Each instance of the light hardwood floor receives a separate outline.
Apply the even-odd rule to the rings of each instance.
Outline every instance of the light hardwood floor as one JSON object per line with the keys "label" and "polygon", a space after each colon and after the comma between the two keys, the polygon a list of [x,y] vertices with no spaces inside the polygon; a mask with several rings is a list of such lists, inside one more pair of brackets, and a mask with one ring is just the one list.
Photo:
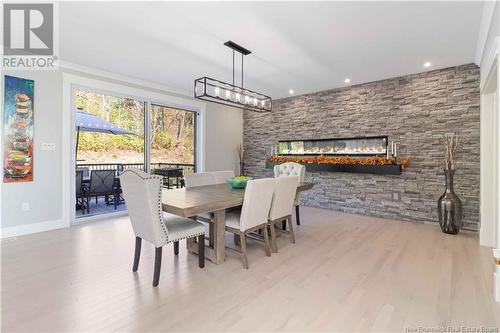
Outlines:
{"label": "light hardwood floor", "polygon": [[[172,246],[164,249],[160,284],[157,289],[152,286],[154,248],[143,241],[143,251],[138,272],[132,273],[134,237],[127,217],[123,217],[2,241],[2,308],[2,332],[16,331],[50,332],[71,331],[403,331],[405,327],[454,325],[498,327],[499,309],[492,299],[492,275],[493,269],[491,249],[479,247],[477,233],[463,232],[456,236],[445,235],[435,226],[385,220],[303,207],[301,224],[295,230],[296,244],[290,244],[286,235],[279,241],[279,253],[266,258],[262,244],[249,239],[248,244],[250,270],[243,270],[238,254],[228,251],[225,264],[217,265],[207,262],[205,269],[199,269],[196,256],[187,253],[183,244],[179,256],[174,258]],[[227,244],[232,245],[233,239],[228,233]]]}

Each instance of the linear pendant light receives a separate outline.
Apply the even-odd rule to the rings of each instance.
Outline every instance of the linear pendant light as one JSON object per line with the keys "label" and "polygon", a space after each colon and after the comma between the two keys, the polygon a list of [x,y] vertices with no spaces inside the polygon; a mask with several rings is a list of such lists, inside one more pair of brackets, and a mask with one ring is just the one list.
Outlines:
{"label": "linear pendant light", "polygon": [[[232,49],[233,55],[233,79],[232,84],[207,77],[203,77],[199,78],[194,81],[194,98],[207,101],[257,112],[270,112],[272,108],[272,100],[269,96],[247,89],[243,87],[243,58],[252,52],[245,48],[231,41],[229,41],[223,44]],[[234,66],[235,52],[241,53],[241,86],[235,86],[235,68]]]}

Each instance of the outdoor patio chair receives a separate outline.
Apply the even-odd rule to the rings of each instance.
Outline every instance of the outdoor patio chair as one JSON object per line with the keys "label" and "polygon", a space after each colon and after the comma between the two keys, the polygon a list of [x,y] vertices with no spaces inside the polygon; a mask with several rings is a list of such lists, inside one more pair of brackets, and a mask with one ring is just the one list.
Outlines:
{"label": "outdoor patio chair", "polygon": [[83,183],[84,170],[77,170],[76,173],[76,183],[75,187],[76,193],[76,204],[81,208],[82,212],[82,214],[85,214],[85,209],[87,209],[87,213],[89,213],[89,204],[88,189]]}
{"label": "outdoor patio chair", "polygon": [[116,196],[115,187],[115,178],[116,170],[96,170],[91,172],[89,191],[87,196],[96,198],[96,205],[98,202],[98,196],[104,196],[106,204],[109,205],[110,201],[110,196],[113,196],[114,200],[113,200],[115,211],[117,208],[118,200],[114,197]]}

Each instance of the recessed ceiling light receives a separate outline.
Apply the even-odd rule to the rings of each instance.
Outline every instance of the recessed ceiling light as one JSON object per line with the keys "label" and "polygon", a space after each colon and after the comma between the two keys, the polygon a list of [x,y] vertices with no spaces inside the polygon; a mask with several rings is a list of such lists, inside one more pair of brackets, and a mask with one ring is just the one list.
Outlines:
{"label": "recessed ceiling light", "polygon": [[430,62],[425,62],[424,65],[424,67],[429,67],[433,64]]}
{"label": "recessed ceiling light", "polygon": [[290,95],[294,94],[294,90],[292,89],[290,89],[289,92],[289,94],[292,94]]}
{"label": "recessed ceiling light", "polygon": [[351,80],[348,78],[347,78],[343,81],[346,83],[350,83]]}

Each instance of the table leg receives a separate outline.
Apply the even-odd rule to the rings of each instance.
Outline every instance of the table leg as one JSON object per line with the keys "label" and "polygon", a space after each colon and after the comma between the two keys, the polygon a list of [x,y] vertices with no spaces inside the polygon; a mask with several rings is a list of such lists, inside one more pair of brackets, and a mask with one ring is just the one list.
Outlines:
{"label": "table leg", "polygon": [[220,264],[224,262],[225,258],[225,209],[214,212],[214,228],[215,240],[214,238],[215,262],[216,264]]}

